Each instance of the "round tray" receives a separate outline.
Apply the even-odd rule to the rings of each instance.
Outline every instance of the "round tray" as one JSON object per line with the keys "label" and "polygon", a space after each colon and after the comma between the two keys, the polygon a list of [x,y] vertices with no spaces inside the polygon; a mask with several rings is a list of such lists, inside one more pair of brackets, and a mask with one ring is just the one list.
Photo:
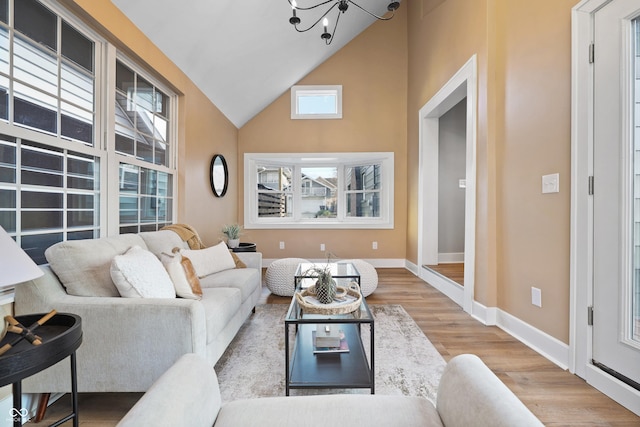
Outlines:
{"label": "round tray", "polygon": [[318,304],[309,303],[303,298],[306,296],[315,296],[315,284],[306,289],[296,292],[295,297],[300,308],[307,314],[321,314],[326,315],[345,314],[350,313],[356,310],[360,307],[362,300],[362,296],[359,291],[356,284],[348,288],[341,286],[337,286],[337,294],[345,293],[346,294],[356,298],[354,301],[346,303],[335,302],[327,304],[318,303]]}

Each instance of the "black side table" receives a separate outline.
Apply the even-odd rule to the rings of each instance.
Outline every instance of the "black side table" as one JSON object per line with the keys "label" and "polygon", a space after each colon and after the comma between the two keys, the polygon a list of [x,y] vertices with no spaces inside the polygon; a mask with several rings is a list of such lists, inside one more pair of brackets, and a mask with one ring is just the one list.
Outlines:
{"label": "black side table", "polygon": [[[34,334],[42,337],[42,344],[35,346],[24,339],[0,357],[0,387],[12,384],[13,398],[13,407],[10,415],[13,419],[13,426],[18,427],[22,426],[22,418],[23,412],[21,399],[22,395],[21,380],[43,370],[70,356],[71,372],[72,413],[50,426],[58,426],[72,419],[74,427],[78,427],[76,350],[81,345],[82,337],[81,318],[77,315],[65,313],[58,313],[43,325],[34,330]],[[17,316],[16,320],[28,328],[45,314],[33,314],[31,315]],[[17,335],[8,333],[0,342],[0,347],[14,340]],[[0,414],[0,418],[6,415]]]}
{"label": "black side table", "polygon": [[238,247],[232,249],[233,252],[256,252],[256,243],[242,242],[240,242]]}

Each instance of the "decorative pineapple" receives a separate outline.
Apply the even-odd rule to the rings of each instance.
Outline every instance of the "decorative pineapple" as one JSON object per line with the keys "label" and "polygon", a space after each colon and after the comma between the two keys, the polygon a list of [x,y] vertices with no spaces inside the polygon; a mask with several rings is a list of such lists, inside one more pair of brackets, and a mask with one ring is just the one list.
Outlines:
{"label": "decorative pineapple", "polygon": [[321,303],[326,304],[332,303],[336,296],[337,286],[335,280],[333,279],[329,268],[318,271],[318,277],[315,286],[316,297]]}

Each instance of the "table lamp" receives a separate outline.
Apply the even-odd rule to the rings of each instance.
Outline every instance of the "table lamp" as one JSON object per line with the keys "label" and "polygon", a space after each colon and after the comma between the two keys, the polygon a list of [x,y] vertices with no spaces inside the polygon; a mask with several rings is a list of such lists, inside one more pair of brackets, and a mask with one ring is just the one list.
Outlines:
{"label": "table lamp", "polygon": [[[23,250],[18,245],[0,225],[0,292],[19,284],[36,278],[42,276],[43,272]],[[6,333],[7,325],[3,314],[2,319],[2,330],[0,336],[1,340]],[[4,312],[0,306],[0,312]]]}

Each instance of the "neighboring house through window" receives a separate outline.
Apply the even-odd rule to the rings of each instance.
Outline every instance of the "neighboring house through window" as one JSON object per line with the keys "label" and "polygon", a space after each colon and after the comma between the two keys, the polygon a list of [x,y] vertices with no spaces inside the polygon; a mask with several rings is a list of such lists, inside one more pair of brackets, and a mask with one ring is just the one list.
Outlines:
{"label": "neighboring house through window", "polygon": [[394,158],[393,153],[329,153],[302,154],[280,153],[246,153],[245,158],[245,228],[393,228],[393,190]]}

